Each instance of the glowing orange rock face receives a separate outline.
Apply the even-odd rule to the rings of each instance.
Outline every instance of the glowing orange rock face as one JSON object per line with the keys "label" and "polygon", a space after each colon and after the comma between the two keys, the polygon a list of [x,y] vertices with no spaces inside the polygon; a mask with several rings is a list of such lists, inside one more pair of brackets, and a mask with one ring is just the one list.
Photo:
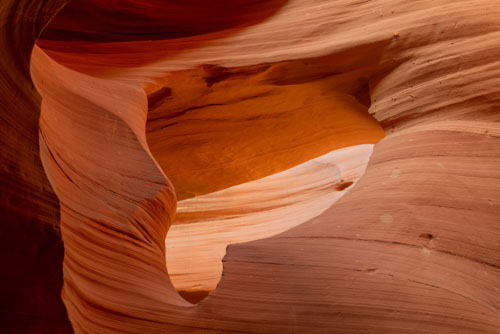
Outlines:
{"label": "glowing orange rock face", "polygon": [[[499,170],[500,50],[500,5],[489,0],[469,1],[445,0],[433,2],[324,0],[291,0],[286,3],[250,1],[227,7],[241,22],[199,19],[206,5],[196,2],[149,2],[76,2],[49,27],[45,39],[32,51],[32,78],[42,96],[40,123],[40,155],[48,177],[60,202],[60,226],[65,249],[63,299],[75,333],[195,333],[199,332],[288,333],[499,333],[500,290]],[[243,225],[265,210],[270,227],[317,211],[319,215],[293,229],[270,238],[229,246],[225,257],[223,277],[216,290],[198,305],[187,304],[176,292],[164,265],[170,251],[164,242],[176,210],[175,191],[168,179],[170,173],[179,190],[179,228],[196,224],[195,219],[231,222],[232,207]],[[33,34],[61,6],[59,2],[47,1],[40,7],[10,3],[2,8],[7,55],[2,59],[2,89],[15,81],[18,94],[4,89],[0,100],[24,115],[37,115],[37,97],[29,87],[27,58],[33,43]],[[37,142],[27,137],[28,149],[15,156],[17,136],[7,126],[5,160],[15,178],[6,188],[16,184],[38,213],[33,217],[38,225],[57,214],[54,204],[42,206],[46,183],[33,150]],[[328,152],[341,146],[373,142],[381,138],[377,125],[363,111],[366,106],[388,135],[376,145],[365,174],[356,184],[354,170],[362,169],[356,158],[349,166],[346,159],[319,167]],[[78,8],[102,14],[110,24],[101,26],[72,20]],[[179,9],[177,39],[168,34],[171,26],[158,19],[173,12],[161,9]],[[353,178],[328,181],[328,171],[344,163]],[[329,186],[333,194],[349,192],[331,207],[318,208]],[[217,108],[225,120],[238,120],[242,125],[219,128],[212,122]],[[32,116],[15,118],[12,128],[33,128]],[[22,215],[21,233],[27,229],[28,214],[7,217],[14,225]],[[19,23],[28,39],[14,39],[13,22]],[[230,206],[206,214],[202,209],[220,207],[220,199]],[[216,163],[225,173],[211,171],[206,161]],[[172,136],[184,136],[190,144],[181,147],[184,141],[173,141]],[[6,199],[1,208],[21,208]],[[351,114],[349,125],[341,126],[335,118],[343,120]],[[206,130],[213,127],[215,133],[209,145]],[[317,145],[308,144],[306,137],[315,134]],[[251,156],[253,170],[240,160]],[[191,116],[196,114],[206,126],[201,128]],[[288,179],[296,188],[283,192]],[[24,62],[14,61],[16,53],[22,53]],[[269,148],[269,160],[258,155]],[[10,281],[23,275],[13,270]],[[268,232],[267,228],[256,227],[250,231]],[[146,137],[148,95],[150,111]],[[267,192],[259,199],[257,188]],[[337,147],[336,135],[345,143]],[[348,131],[358,126],[357,136]],[[278,115],[279,122],[265,118]],[[294,150],[289,143],[302,143]],[[244,13],[253,14],[247,22]],[[182,174],[187,165],[191,172]]]}
{"label": "glowing orange rock face", "polygon": [[[318,77],[311,73],[311,69],[302,60],[241,68],[221,68],[204,66],[198,70],[184,71],[168,76],[163,83],[165,87],[157,93],[150,94],[147,133],[148,143],[152,153],[173,184],[179,200],[212,192],[279,172],[339,148],[360,144],[375,143],[383,137],[383,131],[376,121],[368,114],[367,108],[354,97],[368,88],[364,77],[323,73]],[[289,78],[280,75],[285,72]]]}

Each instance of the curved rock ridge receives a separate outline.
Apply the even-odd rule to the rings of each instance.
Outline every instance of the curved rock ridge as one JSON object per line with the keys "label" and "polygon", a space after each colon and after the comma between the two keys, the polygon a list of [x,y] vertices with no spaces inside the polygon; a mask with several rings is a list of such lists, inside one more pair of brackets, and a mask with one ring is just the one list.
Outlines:
{"label": "curved rock ridge", "polygon": [[[61,232],[65,244],[63,300],[75,332],[98,332],[108,326],[103,322],[93,320],[106,318],[105,314],[135,314],[133,318],[150,317],[149,312],[137,307],[137,303],[149,304],[149,310],[181,311],[190,304],[182,299],[171,285],[165,268],[164,241],[166,233],[175,212],[175,195],[170,184],[148,151],[144,131],[146,108],[146,96],[142,90],[116,82],[97,79],[71,71],[52,61],[36,46],[32,58],[32,78],[43,96],[40,123],[40,146],[42,162],[61,204]],[[126,331],[130,323],[119,321],[115,331]],[[174,323],[164,328],[174,330],[180,324]],[[103,288],[108,291],[105,297],[102,293]],[[73,161],[78,161],[78,166],[71,165]],[[123,109],[134,112],[122,113]],[[64,130],[58,129],[64,123]],[[109,286],[109,279],[115,282]],[[90,145],[81,145],[87,141]]]}
{"label": "curved rock ridge", "polygon": [[263,178],[227,188],[219,191],[178,202],[176,218],[166,238],[166,256],[169,275],[177,290],[193,292],[214,290],[222,272],[222,260],[229,244],[241,243],[266,238],[286,231],[319,215],[346,193],[348,189],[354,185],[364,172],[374,145],[359,145],[352,147],[336,150],[287,170]]}
{"label": "curved rock ridge", "polygon": [[[498,198],[500,152],[498,126],[500,101],[500,4],[490,1],[356,1],[352,0],[318,1],[291,0],[271,16],[252,26],[169,40],[114,42],[40,40],[32,55],[32,77],[43,97],[40,124],[40,148],[44,168],[61,204],[61,230],[65,249],[63,298],[75,333],[194,333],[199,332],[232,333],[498,333],[500,329],[500,252],[500,212]],[[314,82],[322,72],[326,75],[350,73],[370,86],[371,113],[382,125],[388,136],[376,145],[364,176],[346,195],[319,216],[287,232],[262,240],[229,246],[224,262],[224,275],[217,289],[195,307],[182,299],[171,284],[165,266],[165,236],[173,218],[176,202],[173,188],[148,148],[145,132],[148,95],[165,86],[170,73],[210,64],[230,68],[303,59]],[[293,72],[284,71],[276,76],[292,80]],[[46,1],[43,6],[51,13],[56,2]],[[8,9],[2,12],[21,13],[24,8]],[[20,94],[23,104],[31,98]]]}

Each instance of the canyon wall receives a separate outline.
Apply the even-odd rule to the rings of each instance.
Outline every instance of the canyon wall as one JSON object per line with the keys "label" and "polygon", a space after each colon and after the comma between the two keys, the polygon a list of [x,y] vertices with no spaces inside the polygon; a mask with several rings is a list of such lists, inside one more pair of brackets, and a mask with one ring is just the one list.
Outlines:
{"label": "canyon wall", "polygon": [[[237,9],[218,0],[220,18],[233,17],[218,24],[200,19],[200,1],[187,1],[182,5],[153,1],[150,8],[132,0],[122,8],[120,2],[74,1],[59,14],[32,51],[31,76],[42,97],[40,121],[40,158],[60,204],[60,227],[65,250],[63,300],[75,333],[500,333],[500,204],[499,200],[500,128],[500,4],[490,1],[315,1],[297,0],[270,2],[264,5],[243,1]],[[382,135],[371,115],[381,125],[387,136],[375,145],[365,173],[355,185],[333,180],[334,194],[348,190],[336,203],[291,230],[261,240],[229,245],[223,260],[222,280],[209,296],[194,306],[177,294],[165,265],[169,250],[167,233],[179,210],[179,227],[197,215],[182,215],[192,202],[196,211],[216,205],[225,192],[255,184],[269,197],[260,208],[284,195],[265,188],[265,180],[344,146],[375,143]],[[24,48],[11,43],[16,31],[2,30],[9,53],[2,69],[3,87],[17,87],[18,93],[2,92],[2,117],[9,121],[2,150],[7,198],[1,206],[10,214],[21,208],[8,226],[18,230],[5,232],[1,238],[28,252],[9,266],[16,269],[31,263],[30,270],[50,269],[53,280],[45,289],[24,283],[43,299],[59,289],[61,249],[57,219],[57,201],[40,167],[36,141],[39,99],[29,81],[27,60],[10,70],[20,53],[28,57],[36,35],[25,39]],[[261,139],[260,128],[288,119],[290,140],[283,145],[284,132],[268,137],[270,158],[263,159],[256,153],[266,149],[265,141],[231,145],[211,117],[218,112],[218,121],[239,120],[234,132],[241,132],[260,121],[252,134]],[[64,326],[64,317],[56,298],[49,308],[35,305],[24,321],[38,327],[37,319]],[[35,12],[27,22],[6,15],[6,21],[38,32],[61,5],[47,2],[38,16]],[[29,233],[31,227],[48,227],[22,241],[28,247],[31,239],[50,241],[42,253],[11,241]],[[312,145],[290,146],[316,132],[306,129],[313,123],[318,135]],[[91,10],[97,23],[79,22],[82,7]],[[182,13],[169,26],[160,25],[173,9]],[[275,221],[295,220],[299,214],[284,210]],[[302,208],[304,217],[314,210],[313,196]],[[21,292],[10,291],[12,303],[25,300]],[[4,10],[10,15],[31,10],[22,6]],[[10,282],[30,275],[13,269]],[[252,164],[226,164],[230,161],[252,157]],[[245,212],[245,199],[228,206]],[[364,115],[344,126],[346,115]],[[283,106],[282,102],[307,110],[308,114]],[[11,305],[5,313],[12,322],[15,307]],[[348,133],[364,122],[374,126]],[[207,167],[225,168],[223,176]],[[29,200],[15,205],[20,193]],[[314,184],[313,175],[299,181]],[[206,146],[210,132],[216,139]],[[176,211],[176,190],[181,201]],[[279,118],[269,117],[279,110]]]}
{"label": "canyon wall", "polygon": [[0,129],[0,216],[2,221],[0,225],[0,259],[2,266],[0,277],[0,317],[2,332],[9,333],[72,333],[61,298],[63,248],[59,228],[59,206],[57,198],[51,187],[40,162],[38,139],[38,120],[40,113],[41,98],[32,83],[29,70],[31,51],[40,32],[49,21],[67,1],[34,2],[5,0],[0,6],[0,47],[2,51],[0,58],[0,112],[1,116]]}

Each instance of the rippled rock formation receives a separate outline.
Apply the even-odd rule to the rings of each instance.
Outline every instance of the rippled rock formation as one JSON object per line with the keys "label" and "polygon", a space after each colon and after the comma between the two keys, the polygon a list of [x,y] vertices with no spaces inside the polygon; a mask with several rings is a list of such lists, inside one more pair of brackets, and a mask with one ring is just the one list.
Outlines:
{"label": "rippled rock formation", "polygon": [[[6,272],[2,277],[2,312],[8,332],[145,333],[460,333],[500,333],[500,170],[500,113],[500,5],[492,1],[312,1],[300,0],[257,2],[205,1],[111,1],[71,0],[34,3],[7,1],[1,9],[2,35],[2,143],[2,211],[7,223],[2,226],[2,257]],[[193,302],[212,290],[206,298],[194,306],[181,297],[176,289]],[[63,278],[62,297],[69,321],[58,297]],[[219,283],[220,261],[223,255],[223,273]]]}

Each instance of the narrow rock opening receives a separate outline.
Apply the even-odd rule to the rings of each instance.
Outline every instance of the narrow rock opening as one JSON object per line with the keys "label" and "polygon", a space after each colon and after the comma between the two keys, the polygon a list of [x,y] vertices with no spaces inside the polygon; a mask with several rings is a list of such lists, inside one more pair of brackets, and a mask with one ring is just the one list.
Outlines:
{"label": "narrow rock opening", "polygon": [[383,131],[367,111],[370,105],[369,81],[364,73],[345,72],[330,65],[332,58],[323,57],[319,59],[299,60],[232,68],[208,64],[189,70],[171,73],[163,81],[162,86],[148,96],[149,108],[146,135],[151,152],[173,184],[178,200],[176,217],[166,239],[167,266],[172,282],[180,294],[189,302],[198,302],[217,286],[222,272],[222,261],[227,245],[261,239],[283,232],[320,214],[345,193],[362,175],[372,149],[372,144],[383,138]]}

